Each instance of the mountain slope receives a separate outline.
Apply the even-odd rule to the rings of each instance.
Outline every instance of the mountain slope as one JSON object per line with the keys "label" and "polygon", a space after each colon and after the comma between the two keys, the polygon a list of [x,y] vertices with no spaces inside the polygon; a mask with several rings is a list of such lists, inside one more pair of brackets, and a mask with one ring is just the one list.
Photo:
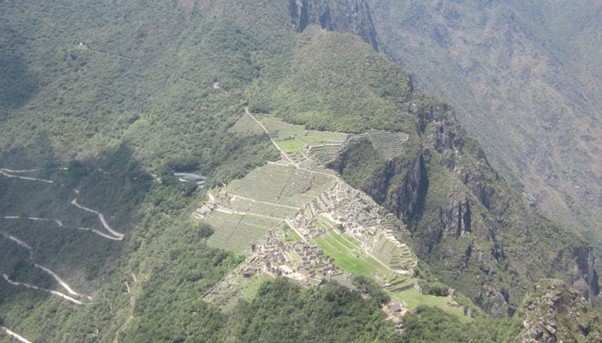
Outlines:
{"label": "mountain slope", "polygon": [[[254,191],[283,178],[288,188],[279,189],[276,196],[301,193],[299,206],[312,206],[310,189],[321,187],[334,171],[314,171],[298,159],[283,167],[283,153],[273,146],[276,139],[296,160],[311,144],[323,144],[320,156],[326,160],[341,154],[336,166],[345,180],[364,189],[408,225],[361,196],[338,199],[352,210],[367,205],[394,225],[399,242],[414,238],[413,249],[433,265],[432,269],[420,262],[412,281],[385,286],[405,288],[411,296],[404,300],[414,307],[420,302],[450,310],[454,319],[443,320],[461,334],[475,331],[502,336],[492,319],[463,296],[461,287],[487,311],[500,315],[519,300],[525,284],[546,275],[572,278],[585,294],[595,276],[587,245],[556,227],[558,243],[541,234],[547,223],[522,206],[487,164],[476,143],[464,137],[448,106],[414,92],[410,77],[364,42],[370,38],[324,31],[312,25],[299,33],[288,1],[200,1],[104,3],[62,0],[54,2],[4,2],[0,4],[1,40],[13,80],[2,83],[2,92],[16,84],[24,86],[5,96],[12,101],[3,102],[1,124],[7,135],[0,136],[1,260],[0,299],[0,326],[33,341],[66,342],[196,342],[296,340],[375,341],[393,342],[403,339],[380,308],[388,298],[374,281],[331,283],[315,288],[303,288],[281,279],[258,285],[247,297],[235,298],[230,312],[204,300],[204,296],[242,267],[245,255],[212,247],[220,226],[210,227],[190,217],[198,207],[211,199],[208,190],[252,180],[243,185]],[[310,2],[333,11],[328,28],[370,33],[370,21],[363,17],[344,25],[337,21],[367,14],[362,1]],[[375,243],[387,247],[369,254],[397,252],[395,256],[379,256],[398,269],[415,260],[411,247],[395,245],[383,233]],[[347,244],[341,256],[375,263],[354,238],[341,234],[318,242]],[[530,233],[543,244],[531,246],[534,256],[524,268],[517,266],[525,251],[508,236]],[[467,270],[450,276],[445,261],[456,267],[469,245],[484,252],[483,263],[475,257],[467,260]],[[439,310],[429,309],[414,316],[414,333],[420,336],[420,323],[451,316]],[[262,120],[271,120],[277,129],[266,133],[255,125],[248,107]],[[265,210],[266,203],[248,202],[234,194],[230,205]],[[338,142],[349,136],[345,150],[333,150],[319,139],[327,136]],[[199,188],[176,172],[198,173],[205,184]],[[499,213],[508,215],[492,226],[497,238],[490,238],[486,229]],[[287,136],[290,125],[280,119],[308,125]],[[458,289],[452,298],[437,276]],[[253,179],[261,168],[275,172],[267,177]],[[341,165],[345,155],[356,155],[355,164]],[[501,331],[516,332],[511,320]],[[475,285],[468,282],[474,276],[486,281]],[[330,218],[322,216],[318,222],[328,227]],[[315,133],[310,128],[344,131]],[[229,233],[244,240],[246,231]],[[286,238],[297,240],[290,227]],[[276,218],[275,210],[262,216]],[[345,186],[351,195],[360,191]],[[508,289],[510,307],[503,296]],[[529,226],[517,225],[524,217]],[[369,267],[363,274],[375,274]]]}
{"label": "mountain slope", "polygon": [[469,133],[481,142],[493,165],[525,195],[533,205],[555,221],[577,230],[599,245],[602,240],[600,228],[602,164],[600,150],[601,119],[599,57],[599,26],[602,10],[598,1],[581,1],[577,3],[504,1],[437,1],[415,2],[376,0],[370,3],[381,49],[394,60],[412,70],[421,86],[442,96],[457,109],[459,120]]}

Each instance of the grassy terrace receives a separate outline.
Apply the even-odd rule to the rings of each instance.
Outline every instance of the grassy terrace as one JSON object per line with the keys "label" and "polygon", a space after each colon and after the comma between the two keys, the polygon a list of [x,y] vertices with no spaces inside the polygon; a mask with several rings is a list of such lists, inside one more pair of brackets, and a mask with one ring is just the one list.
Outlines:
{"label": "grassy terrace", "polygon": [[381,233],[377,241],[369,252],[378,259],[393,269],[403,269],[410,268],[415,260],[415,258],[408,247],[399,247],[389,240]]}
{"label": "grassy terrace", "polygon": [[255,201],[251,199],[242,198],[238,197],[231,197],[227,205],[232,209],[239,212],[249,212],[254,213],[259,215],[263,215],[271,217],[275,217],[283,219],[288,216],[292,214],[296,211],[296,208],[290,206],[282,205],[275,203],[271,203]]}
{"label": "grassy terrace", "polygon": [[254,121],[247,115],[243,114],[235,124],[229,128],[229,132],[242,133],[248,133],[260,135],[263,135],[264,133],[263,129]]}
{"label": "grassy terrace", "polygon": [[334,179],[327,176],[316,174],[301,170],[297,170],[291,166],[268,164],[254,170],[242,179],[231,182],[227,187],[228,192],[237,195],[258,201],[271,203],[275,203],[288,206],[299,207],[312,200],[334,183]]}
{"label": "grassy terrace", "polygon": [[384,159],[389,159],[394,157],[398,155],[402,152],[403,148],[403,143],[408,140],[409,136],[408,134],[401,132],[389,132],[381,130],[372,130],[368,132],[368,137],[375,148]]}
{"label": "grassy terrace", "polygon": [[203,220],[214,227],[214,234],[209,238],[208,243],[211,246],[221,248],[232,251],[243,251],[251,246],[252,243],[258,240],[271,229],[278,225],[280,221],[271,219],[237,214],[217,212],[213,212]]}
{"label": "grassy terrace", "polygon": [[301,236],[299,236],[299,234],[284,223],[283,223],[281,227],[284,236],[283,239],[285,243],[302,241],[303,240]]}
{"label": "grassy terrace", "polygon": [[287,123],[278,118],[270,116],[261,116],[260,119],[266,127],[277,144],[286,152],[294,156],[303,156],[304,149],[305,145],[314,146],[319,146],[323,144],[334,143],[343,143],[347,137],[345,133],[340,133],[327,131],[307,130],[302,126]]}
{"label": "grassy terrace", "polygon": [[324,250],[326,254],[330,256],[335,260],[335,264],[343,271],[356,275],[360,275],[368,277],[374,277],[375,275],[381,278],[389,279],[393,276],[392,272],[386,268],[375,259],[367,254],[361,246],[358,240],[346,234],[338,234],[333,232],[329,232],[314,239],[314,242],[320,246]]}
{"label": "grassy terrace", "polygon": [[402,300],[408,309],[412,309],[420,305],[424,305],[436,307],[444,311],[449,314],[456,316],[459,319],[464,322],[470,321],[470,318],[464,315],[462,306],[458,307],[450,306],[449,304],[452,299],[449,297],[438,297],[436,296],[423,294],[413,287],[398,293],[390,293],[392,297]]}
{"label": "grassy terrace", "polygon": [[[208,241],[209,245],[233,251],[242,251],[248,248],[269,230],[278,226],[284,218],[292,214],[299,208],[316,197],[334,182],[334,178],[296,169],[291,166],[268,164],[251,171],[245,178],[233,181],[226,188],[230,196],[224,205],[235,213],[228,213],[215,211],[205,218],[206,222],[213,226],[215,231]],[[290,240],[299,239],[291,233]]]}
{"label": "grassy terrace", "polygon": [[395,274],[365,252],[361,246],[359,241],[353,237],[346,234],[338,234],[332,231],[314,239],[314,242],[320,246],[325,252],[329,256],[335,260],[335,264],[343,271],[356,275],[360,275],[372,278],[378,280],[386,280],[391,284],[384,289],[394,298],[402,300],[405,304],[407,308],[412,309],[420,305],[434,306],[465,321],[470,320],[463,313],[462,307],[454,307],[449,305],[451,298],[423,294],[414,288],[414,280],[409,276]]}

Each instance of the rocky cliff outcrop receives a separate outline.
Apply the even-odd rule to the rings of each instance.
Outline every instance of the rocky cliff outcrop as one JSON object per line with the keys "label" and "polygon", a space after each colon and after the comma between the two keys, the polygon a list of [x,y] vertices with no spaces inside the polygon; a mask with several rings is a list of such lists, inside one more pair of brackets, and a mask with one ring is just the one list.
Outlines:
{"label": "rocky cliff outcrop", "polygon": [[292,22],[296,30],[302,32],[308,25],[319,25],[324,29],[328,31],[346,32],[355,34],[361,37],[376,50],[378,50],[378,44],[369,6],[364,0],[289,0],[289,9]]}
{"label": "rocky cliff outcrop", "polygon": [[397,190],[392,190],[390,196],[389,207],[393,208],[398,217],[411,227],[418,220],[422,213],[425,200],[428,188],[428,177],[424,157],[420,151],[410,169],[406,173],[402,186]]}
{"label": "rocky cliff outcrop", "polygon": [[536,285],[526,298],[519,310],[519,315],[523,319],[523,329],[520,334],[517,341],[554,343],[559,342],[602,342],[602,313],[597,309],[592,309],[581,296],[580,292],[559,280],[544,280]]}
{"label": "rocky cliff outcrop", "polygon": [[397,215],[411,231],[414,250],[444,282],[457,289],[461,289],[485,310],[496,316],[506,316],[514,313],[526,290],[532,283],[546,277],[562,278],[577,289],[584,298],[594,303],[599,293],[598,280],[590,247],[573,234],[548,221],[533,211],[499,176],[488,163],[486,156],[475,141],[467,137],[448,105],[421,98],[410,102],[408,106],[416,121],[415,141],[398,156],[389,160],[382,159],[368,140],[348,144],[330,166],[341,174],[352,185],[365,191],[375,200]]}
{"label": "rocky cliff outcrop", "polygon": [[567,271],[570,276],[569,283],[591,304],[602,304],[599,285],[599,280],[597,272],[595,268],[595,256],[591,247],[583,246],[561,249],[557,254],[552,263],[548,274],[551,278],[563,270]]}

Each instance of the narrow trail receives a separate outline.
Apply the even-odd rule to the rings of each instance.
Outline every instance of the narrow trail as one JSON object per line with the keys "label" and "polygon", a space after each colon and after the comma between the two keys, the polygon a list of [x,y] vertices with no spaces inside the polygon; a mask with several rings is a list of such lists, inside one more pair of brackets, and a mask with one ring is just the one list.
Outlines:
{"label": "narrow trail", "polygon": [[273,140],[269,133],[269,132],[265,126],[250,113],[247,107],[245,107],[244,110],[247,115],[260,126],[265,133],[267,135],[271,142],[278,150],[286,161],[291,165],[296,166],[296,163],[288,156],[284,150],[280,148],[277,143]]}
{"label": "narrow trail", "polygon": [[[15,237],[11,235],[3,233],[0,233],[0,235],[14,242],[20,246],[28,250],[29,255],[29,259],[31,260],[35,267],[42,270],[48,274],[63,288],[71,295],[79,297],[84,297],[92,301],[92,298],[88,296],[84,296],[80,294],[75,291],[58,275],[54,272],[48,268],[41,265],[35,262],[32,247],[26,243]],[[19,285],[31,288],[43,290],[45,289],[40,288],[36,286],[10,281],[6,275],[5,279],[10,283],[14,285]],[[46,290],[54,294],[58,295],[62,297],[71,301],[75,299],[56,291]],[[82,303],[76,300],[80,304]]]}
{"label": "narrow trail", "polygon": [[232,202],[238,199],[248,200],[254,203],[260,203],[274,206],[292,209],[298,210],[299,208],[300,207],[296,207],[277,203],[257,200],[250,198],[230,193],[228,195],[232,198]]}
{"label": "narrow trail", "polygon": [[22,336],[12,331],[5,327],[0,325],[0,328],[8,335],[14,338],[20,342],[25,343],[33,343]]}
{"label": "narrow trail", "polygon": [[323,172],[316,171],[301,167],[300,164],[302,162],[296,162],[288,156],[288,155],[275,141],[269,134],[268,130],[263,123],[262,123],[254,116],[250,113],[247,107],[245,107],[244,110],[247,115],[255,122],[258,124],[268,137],[273,145],[276,147],[287,163],[281,164],[283,163],[273,162],[270,164],[283,165],[290,165],[294,167],[299,170],[305,171],[311,173],[331,177],[337,179],[339,178],[335,175]]}

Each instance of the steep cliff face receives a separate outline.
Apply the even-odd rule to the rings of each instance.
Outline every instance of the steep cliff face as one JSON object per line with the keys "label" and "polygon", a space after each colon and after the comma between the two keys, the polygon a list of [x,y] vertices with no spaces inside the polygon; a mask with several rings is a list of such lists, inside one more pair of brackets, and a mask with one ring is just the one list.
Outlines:
{"label": "steep cliff face", "polygon": [[355,34],[361,37],[376,50],[378,50],[378,45],[374,26],[368,4],[363,0],[289,0],[289,9],[292,22],[296,30],[300,32],[310,25],[319,25],[325,30],[329,31],[346,32]]}
{"label": "steep cliff face", "polygon": [[422,152],[420,152],[406,174],[402,186],[397,190],[392,190],[389,195],[388,202],[391,207],[395,208],[397,216],[402,219],[411,226],[416,223],[421,216],[428,188],[428,177],[424,158]]}
{"label": "steep cliff face", "polygon": [[602,134],[601,109],[602,77],[599,48],[602,44],[599,26],[602,10],[602,2],[593,0],[573,2],[553,1],[478,1],[432,0],[417,1],[367,0],[371,7],[381,49],[393,60],[414,71],[420,87],[443,97],[457,110],[459,120],[471,136],[478,139],[497,171],[529,197],[532,205],[554,221],[583,233],[598,249],[598,256],[602,255],[602,231],[599,224],[602,220],[602,142],[599,138]]}
{"label": "steep cliff face", "polygon": [[336,170],[354,186],[361,188],[403,220],[412,233],[413,247],[420,258],[428,262],[432,269],[443,281],[465,292],[484,309],[497,316],[513,314],[530,284],[544,277],[560,277],[576,287],[585,298],[594,304],[599,293],[598,282],[591,248],[573,234],[561,229],[532,210],[526,200],[515,194],[490,166],[485,155],[476,142],[468,138],[456,119],[450,106],[414,95],[407,105],[415,120],[416,140],[409,143],[398,157],[384,161],[369,141],[349,144],[329,167]]}
{"label": "steep cliff face", "polygon": [[597,272],[595,268],[595,256],[592,247],[581,246],[560,250],[554,259],[549,272],[550,276],[558,273],[558,270],[568,270],[570,277],[568,280],[572,286],[580,292],[585,298],[590,300],[590,303],[602,304],[602,302],[599,285],[599,280]]}

